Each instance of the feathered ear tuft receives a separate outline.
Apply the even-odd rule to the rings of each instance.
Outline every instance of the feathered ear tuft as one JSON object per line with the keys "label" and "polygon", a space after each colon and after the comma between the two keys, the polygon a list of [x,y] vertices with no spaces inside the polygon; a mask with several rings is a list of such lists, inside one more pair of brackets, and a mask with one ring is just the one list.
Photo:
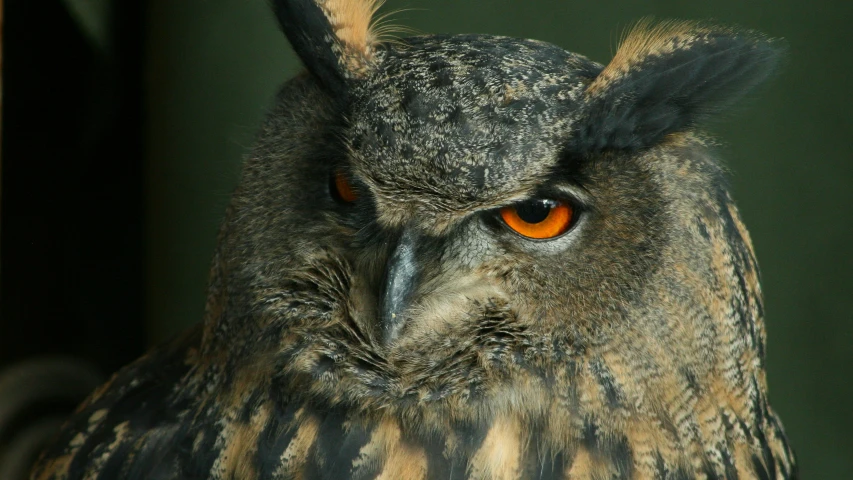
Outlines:
{"label": "feathered ear tuft", "polygon": [[374,47],[377,40],[372,27],[373,15],[385,0],[273,0],[273,8],[281,26],[294,49],[308,70],[314,75],[329,89],[335,93],[343,93],[347,80],[363,76],[369,70],[374,54]]}
{"label": "feathered ear tuft", "polygon": [[628,33],[612,60],[586,89],[582,116],[578,120],[573,142],[574,148],[585,153],[609,149],[640,149],[659,143],[668,134],[688,129],[709,115],[717,112],[734,102],[770,76],[778,65],[783,49],[780,42],[753,32],[689,22],[665,22],[654,24],[647,20],[640,22]]}

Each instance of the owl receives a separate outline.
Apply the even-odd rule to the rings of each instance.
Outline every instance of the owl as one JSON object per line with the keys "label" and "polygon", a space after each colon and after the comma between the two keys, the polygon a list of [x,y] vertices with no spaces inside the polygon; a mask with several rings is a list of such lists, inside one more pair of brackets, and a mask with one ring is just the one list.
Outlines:
{"label": "owl", "polygon": [[779,63],[783,45],[758,33],[696,22],[639,22],[627,34],[607,66],[543,42],[486,35],[426,35],[383,42],[371,21],[379,3],[368,0],[275,0],[274,13],[306,71],[284,84],[247,160],[219,235],[203,323],[120,371],[80,407],[34,469],[32,479],[689,479],[792,479],[798,473],[781,421],[768,404],[763,311],[758,268],[749,236],[732,201],[712,140],[699,130],[700,123],[766,79]]}

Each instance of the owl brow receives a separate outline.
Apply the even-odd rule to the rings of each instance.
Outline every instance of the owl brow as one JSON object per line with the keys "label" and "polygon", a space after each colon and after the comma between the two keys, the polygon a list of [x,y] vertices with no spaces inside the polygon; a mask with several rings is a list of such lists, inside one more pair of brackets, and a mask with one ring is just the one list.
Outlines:
{"label": "owl brow", "polygon": [[533,194],[540,197],[559,196],[567,196],[573,199],[582,206],[588,206],[592,204],[594,199],[591,193],[584,185],[584,177],[581,172],[589,160],[577,158],[573,156],[563,155],[550,172],[545,175]]}

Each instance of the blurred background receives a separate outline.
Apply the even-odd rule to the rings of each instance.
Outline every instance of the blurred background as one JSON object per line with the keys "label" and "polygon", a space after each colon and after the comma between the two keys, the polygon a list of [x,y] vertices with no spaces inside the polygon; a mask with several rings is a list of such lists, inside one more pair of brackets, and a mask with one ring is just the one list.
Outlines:
{"label": "blurred background", "polygon": [[[219,222],[240,172],[240,163],[278,85],[301,69],[263,0],[7,0],[2,3],[2,183],[0,209],[0,479],[16,479],[66,413],[111,372],[202,317],[208,267]],[[751,232],[762,269],[769,341],[768,368],[771,401],[782,417],[799,459],[803,478],[847,478],[853,471],[853,230],[853,95],[849,92],[853,61],[849,45],[853,3],[827,0],[718,1],[656,0],[388,0],[383,10],[400,10],[393,22],[427,33],[489,33],[546,40],[606,64],[624,28],[639,17],[710,19],[756,29],[789,42],[789,60],[778,78],[742,106],[708,127],[725,143],[720,153],[732,171],[734,193]]]}

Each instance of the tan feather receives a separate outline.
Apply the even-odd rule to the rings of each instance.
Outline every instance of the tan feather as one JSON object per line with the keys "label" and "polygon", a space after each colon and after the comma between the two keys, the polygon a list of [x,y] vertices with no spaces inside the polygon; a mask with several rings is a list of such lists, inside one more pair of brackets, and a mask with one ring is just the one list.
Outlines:
{"label": "tan feather", "polygon": [[634,66],[650,57],[664,55],[687,46],[707,31],[697,22],[680,20],[655,22],[650,18],[646,18],[637,22],[631,27],[627,29],[613,58],[606,67],[588,87],[586,92],[593,94],[604,90],[615,81],[623,76]]}
{"label": "tan feather", "polygon": [[385,0],[318,0],[318,4],[328,19],[338,39],[352,52],[369,58],[371,54],[371,46],[378,41],[377,34],[374,29],[373,17]]}

